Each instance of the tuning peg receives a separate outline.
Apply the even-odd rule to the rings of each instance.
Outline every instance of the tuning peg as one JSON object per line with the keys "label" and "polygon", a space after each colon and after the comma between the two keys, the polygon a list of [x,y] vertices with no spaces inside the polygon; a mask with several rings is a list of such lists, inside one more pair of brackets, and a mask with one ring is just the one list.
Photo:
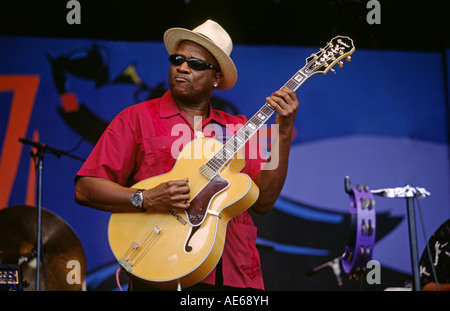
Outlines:
{"label": "tuning peg", "polygon": [[346,57],[346,61],[349,62],[351,61],[351,56],[350,55]]}
{"label": "tuning peg", "polygon": [[332,68],[329,69],[334,73],[336,73],[336,71]]}
{"label": "tuning peg", "polygon": [[340,61],[338,63],[339,68],[342,68],[343,67],[343,63],[344,62]]}

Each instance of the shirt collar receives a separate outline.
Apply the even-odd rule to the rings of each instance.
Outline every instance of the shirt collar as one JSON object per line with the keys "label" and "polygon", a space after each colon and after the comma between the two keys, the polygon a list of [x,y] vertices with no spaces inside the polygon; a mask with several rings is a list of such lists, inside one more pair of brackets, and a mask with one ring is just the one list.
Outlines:
{"label": "shirt collar", "polygon": [[170,93],[170,91],[165,91],[167,92],[163,95],[162,100],[160,106],[160,117],[163,118],[167,118],[180,114],[178,107],[175,102]]}
{"label": "shirt collar", "polygon": [[[176,115],[182,115],[176,103],[171,95],[170,90],[169,90],[163,95],[160,107],[160,118],[168,118],[172,117]],[[211,103],[210,104],[210,114],[208,118],[203,121],[203,125],[213,120],[214,121],[226,127],[227,121],[224,116],[220,112],[213,110]]]}

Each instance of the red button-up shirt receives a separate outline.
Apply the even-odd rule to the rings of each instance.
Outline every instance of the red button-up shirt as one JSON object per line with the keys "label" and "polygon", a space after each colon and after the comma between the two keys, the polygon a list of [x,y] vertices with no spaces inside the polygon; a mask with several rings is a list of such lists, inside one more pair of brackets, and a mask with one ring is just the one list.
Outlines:
{"label": "red button-up shirt", "polygon": [[[160,98],[151,100],[129,107],[120,113],[109,125],[76,176],[88,176],[106,178],[124,186],[129,187],[142,180],[168,172],[173,168],[178,154],[184,145],[195,137],[196,132],[184,114],[180,112],[169,91]],[[243,288],[248,287],[259,289],[264,289],[259,255],[256,246],[256,228],[249,213],[245,211],[230,220],[228,224],[225,244],[222,256],[223,285]],[[210,113],[209,117],[198,122],[205,137],[213,137],[222,142],[233,135],[248,120],[243,116],[232,116],[224,112],[215,110],[210,105]],[[245,149],[246,164],[241,171],[254,179],[258,174],[264,161],[259,148],[247,147],[256,145],[254,141],[248,143]],[[202,282],[208,284],[215,284],[215,268]],[[252,139],[256,140],[255,135]]]}

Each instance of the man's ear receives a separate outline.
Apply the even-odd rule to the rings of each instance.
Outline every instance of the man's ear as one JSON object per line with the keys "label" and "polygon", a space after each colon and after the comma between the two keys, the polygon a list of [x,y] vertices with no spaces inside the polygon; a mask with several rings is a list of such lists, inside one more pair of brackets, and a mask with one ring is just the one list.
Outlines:
{"label": "man's ear", "polygon": [[214,84],[213,84],[215,88],[220,85],[220,82],[221,84],[223,78],[223,74],[220,72],[216,72],[215,75],[215,80]]}

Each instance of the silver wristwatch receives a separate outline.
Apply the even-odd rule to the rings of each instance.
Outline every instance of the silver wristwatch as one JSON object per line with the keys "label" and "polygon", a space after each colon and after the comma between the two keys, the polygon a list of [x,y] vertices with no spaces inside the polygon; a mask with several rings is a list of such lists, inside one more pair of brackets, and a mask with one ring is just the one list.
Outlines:
{"label": "silver wristwatch", "polygon": [[131,202],[133,206],[134,206],[141,211],[146,211],[146,210],[143,206],[143,191],[146,189],[139,189],[132,195],[131,200]]}

